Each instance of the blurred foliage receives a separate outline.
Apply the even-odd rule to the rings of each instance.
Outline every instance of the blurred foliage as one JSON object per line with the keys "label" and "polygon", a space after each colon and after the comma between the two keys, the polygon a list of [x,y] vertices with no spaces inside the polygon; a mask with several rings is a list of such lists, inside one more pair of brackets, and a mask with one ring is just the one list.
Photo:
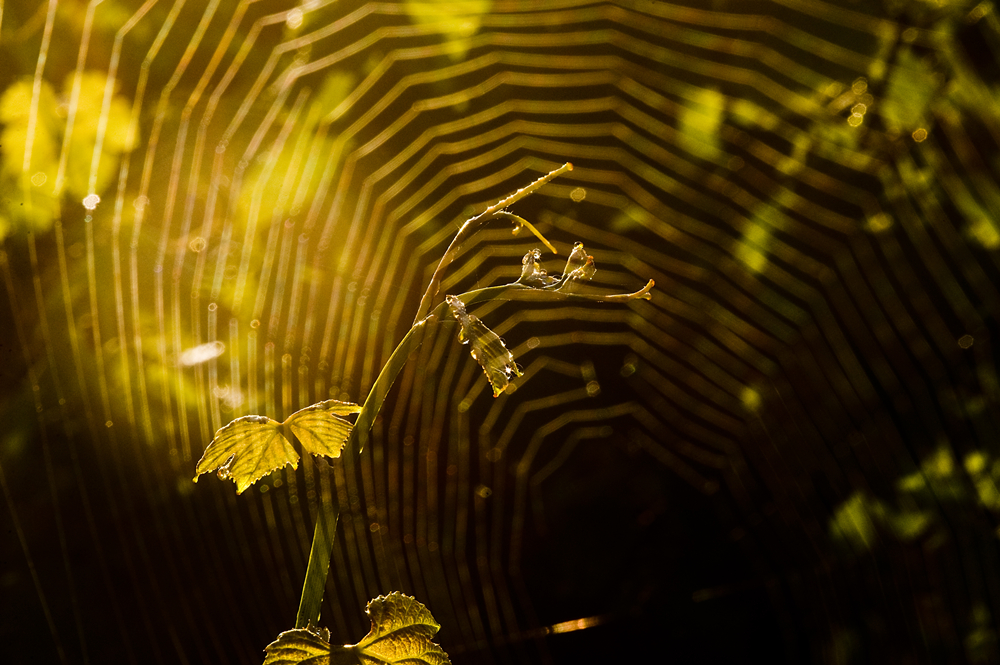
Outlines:
{"label": "blurred foliage", "polygon": [[468,51],[470,38],[478,32],[481,22],[482,16],[490,11],[493,0],[481,0],[433,1],[429,2],[425,1],[407,0],[405,4],[406,11],[414,23],[439,26],[442,30],[447,41],[448,55],[455,60],[461,60]]}
{"label": "blurred foliage", "polygon": [[[80,202],[87,194],[104,192],[117,172],[120,155],[136,147],[136,138],[129,135],[130,104],[123,97],[114,95],[105,73],[87,71],[78,77],[74,73],[67,78],[58,97],[48,81],[40,81],[36,117],[31,117],[33,81],[25,76],[9,87],[0,96],[0,143],[3,149],[0,158],[0,189],[11,194],[0,200],[0,241],[13,231],[48,231],[57,215],[64,194]],[[112,94],[105,115],[102,108],[107,94]],[[58,178],[61,159],[65,159],[62,182]],[[100,137],[100,148],[96,156],[94,150]],[[30,147],[30,163],[25,162]],[[96,172],[92,167],[96,158]]]}
{"label": "blurred foliage", "polygon": [[[242,214],[237,218],[244,222],[263,213],[270,213],[271,209],[300,205],[304,201],[312,201],[319,186],[325,158],[339,149],[342,155],[345,145],[320,130],[325,117],[337,111],[338,107],[356,87],[356,77],[350,72],[335,70],[324,78],[321,85],[310,101],[304,117],[295,123],[292,131],[286,140],[269,150],[262,150],[247,169],[247,178],[239,194],[239,203]],[[258,206],[265,201],[271,208],[261,211]],[[290,192],[288,183],[296,183],[294,192]],[[269,224],[262,224],[261,229],[267,229]]]}
{"label": "blurred foliage", "polygon": [[931,73],[931,68],[917,58],[910,48],[901,48],[897,53],[897,62],[890,72],[884,98],[880,103],[882,116],[890,130],[908,133],[927,124],[926,114],[939,85],[937,77]]}
{"label": "blurred foliage", "polygon": [[725,99],[719,91],[711,88],[696,89],[687,105],[682,108],[679,119],[679,138],[681,146],[699,158],[709,161],[716,161],[722,154],[720,142],[719,130],[723,120]]}
{"label": "blurred foliage", "polygon": [[919,470],[898,479],[896,486],[897,491],[894,502],[890,503],[858,490],[837,507],[829,522],[829,530],[832,541],[851,546],[855,551],[872,550],[878,543],[880,537],[889,537],[904,543],[913,542],[930,533],[941,534],[940,503],[966,505],[964,511],[974,515],[977,509],[1000,513],[1000,490],[997,485],[1000,480],[1000,458],[992,458],[983,451],[974,451],[967,454],[962,465],[958,464],[950,447],[942,443],[922,461]]}

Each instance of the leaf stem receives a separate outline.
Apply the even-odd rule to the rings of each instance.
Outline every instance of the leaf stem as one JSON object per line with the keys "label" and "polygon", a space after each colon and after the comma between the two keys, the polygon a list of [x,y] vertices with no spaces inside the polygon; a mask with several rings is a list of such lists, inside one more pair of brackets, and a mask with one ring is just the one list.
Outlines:
{"label": "leaf stem", "polygon": [[317,624],[319,619],[321,605],[329,570],[333,545],[339,516],[339,502],[336,487],[332,487],[329,504],[321,502],[318,514],[301,597],[295,624],[295,628],[306,628],[310,623]]}

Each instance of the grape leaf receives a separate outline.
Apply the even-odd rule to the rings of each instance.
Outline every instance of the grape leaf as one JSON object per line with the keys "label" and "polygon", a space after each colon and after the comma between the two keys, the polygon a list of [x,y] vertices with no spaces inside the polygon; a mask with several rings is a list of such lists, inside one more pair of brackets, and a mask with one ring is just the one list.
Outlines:
{"label": "grape leaf", "polygon": [[450,665],[450,660],[445,651],[431,640],[440,627],[426,607],[415,599],[396,592],[370,600],[366,611],[372,623],[370,632],[355,645],[334,646],[329,643],[329,630],[312,627],[287,631],[280,634],[276,641],[266,647],[264,665],[318,665],[322,664],[341,665]]}
{"label": "grape leaf", "polygon": [[512,356],[499,337],[475,316],[467,313],[464,303],[458,297],[447,295],[446,299],[453,315],[460,323],[459,341],[463,344],[471,344],[470,352],[483,369],[493,389],[495,398],[507,388],[511,375],[522,376]]}
{"label": "grape leaf", "polygon": [[289,464],[296,469],[300,457],[291,443],[290,435],[298,439],[304,450],[315,455],[338,457],[354,425],[338,416],[359,412],[361,406],[331,399],[305,408],[292,414],[282,423],[263,416],[251,415],[235,419],[218,431],[196,466],[195,483],[201,475],[217,469],[220,478],[234,480],[238,495],[262,477]]}
{"label": "grape leaf", "polygon": [[216,469],[220,478],[231,478],[237,485],[237,494],[241,493],[260,478],[277,469],[289,464],[296,468],[300,457],[287,438],[282,434],[282,424],[267,417],[252,415],[235,419],[218,431],[196,466],[195,483],[199,476]]}
{"label": "grape leaf", "polygon": [[329,642],[329,631],[325,629],[318,629],[311,626],[305,629],[295,629],[283,632],[278,636],[277,640],[265,648],[266,657],[264,661],[265,665],[320,665],[335,662],[332,657],[332,648]]}
{"label": "grape leaf", "polygon": [[334,458],[338,457],[353,427],[351,423],[339,417],[359,412],[361,408],[359,405],[331,400],[327,400],[303,409],[291,415],[284,423],[284,427],[292,433],[305,450],[315,455],[322,455]]}

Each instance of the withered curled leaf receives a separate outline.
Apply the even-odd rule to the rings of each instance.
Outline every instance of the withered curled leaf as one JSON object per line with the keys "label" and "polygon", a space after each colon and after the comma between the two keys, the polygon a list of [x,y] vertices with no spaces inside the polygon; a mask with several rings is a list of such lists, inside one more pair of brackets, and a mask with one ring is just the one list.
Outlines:
{"label": "withered curled leaf", "polygon": [[475,316],[467,313],[465,305],[458,297],[447,295],[446,300],[453,315],[461,326],[459,341],[463,344],[469,344],[471,354],[483,369],[493,389],[495,398],[507,388],[511,376],[522,376],[510,352],[499,337]]}

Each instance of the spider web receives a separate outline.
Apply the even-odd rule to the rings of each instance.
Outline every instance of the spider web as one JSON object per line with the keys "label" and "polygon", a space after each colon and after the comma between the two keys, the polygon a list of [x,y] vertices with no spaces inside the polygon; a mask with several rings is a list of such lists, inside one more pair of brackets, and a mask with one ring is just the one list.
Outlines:
{"label": "spider web", "polygon": [[[1000,391],[992,342],[999,310],[998,25],[993,3],[919,0],[872,5],[798,0],[690,3],[559,0],[377,3],[257,0],[0,3],[0,270],[3,282],[0,478],[6,509],[0,524],[0,629],[7,662],[247,662],[293,621],[318,505],[336,491],[343,507],[321,621],[342,644],[365,635],[365,602],[395,589],[418,597],[444,627],[438,639],[455,662],[556,662],[632,656],[714,661],[752,654],[795,662],[997,658]],[[502,337],[525,373],[498,399],[450,326],[433,327],[394,387],[362,456],[278,471],[238,498],[229,482],[190,483],[195,463],[217,429],[242,414],[284,417],[321,399],[362,400],[412,318],[423,287],[462,221],[567,160],[576,168],[515,206],[556,244],[555,271],[578,239],[596,257],[598,286],[628,292],[655,278],[654,299],[622,305],[485,304],[474,313]],[[533,242],[495,221],[467,242],[443,279],[440,296],[514,280]]]}

